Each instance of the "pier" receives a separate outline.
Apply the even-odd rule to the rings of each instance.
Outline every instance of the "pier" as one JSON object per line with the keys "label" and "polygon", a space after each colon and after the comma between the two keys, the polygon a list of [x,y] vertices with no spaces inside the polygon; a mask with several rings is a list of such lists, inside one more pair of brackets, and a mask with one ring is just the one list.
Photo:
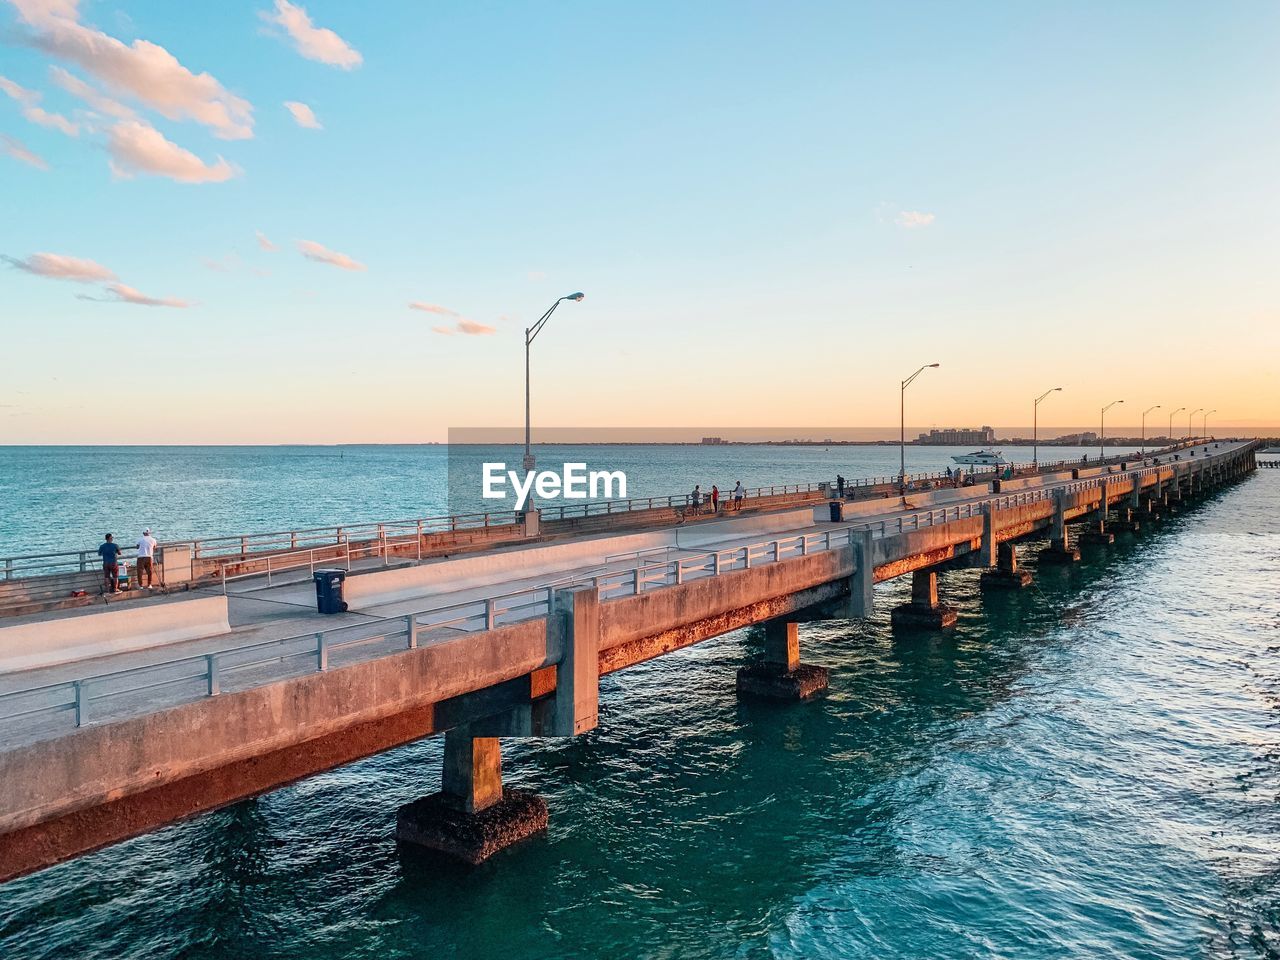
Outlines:
{"label": "pier", "polygon": [[[857,485],[843,498],[828,484],[759,489],[742,512],[692,515],[678,497],[509,516],[488,515],[360,530],[312,531],[166,545],[166,595],[59,609],[66,579],[98,575],[73,568],[6,580],[12,616],[0,630],[0,881],[429,735],[445,736],[440,788],[398,811],[397,838],[474,863],[543,829],[553,814],[538,796],[504,786],[500,747],[506,738],[578,736],[598,725],[599,677],[753,624],[763,624],[764,655],[737,671],[740,695],[803,701],[826,688],[826,670],[804,662],[798,623],[816,618],[853,619],[871,615],[875,584],[910,575],[911,601],[892,611],[893,626],[904,633],[956,629],[939,574],[958,568],[981,568],[984,591],[1021,590],[1031,577],[1017,562],[1031,541],[1043,541],[1044,561],[1071,563],[1085,550],[1105,550],[1118,533],[1141,533],[1213,490],[1245,478],[1258,464],[1256,442],[1223,440],[1150,457],[1050,470],[958,488],[942,485],[900,492],[891,477]],[[348,612],[327,618],[315,613],[310,571],[335,564],[346,567]]]}

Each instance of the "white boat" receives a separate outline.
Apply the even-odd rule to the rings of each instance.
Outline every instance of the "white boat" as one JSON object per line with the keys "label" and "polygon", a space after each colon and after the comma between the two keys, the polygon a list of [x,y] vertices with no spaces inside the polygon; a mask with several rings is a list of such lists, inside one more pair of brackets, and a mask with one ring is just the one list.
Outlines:
{"label": "white boat", "polygon": [[953,461],[959,464],[997,466],[1009,463],[999,452],[988,449],[983,449],[969,454],[953,456]]}

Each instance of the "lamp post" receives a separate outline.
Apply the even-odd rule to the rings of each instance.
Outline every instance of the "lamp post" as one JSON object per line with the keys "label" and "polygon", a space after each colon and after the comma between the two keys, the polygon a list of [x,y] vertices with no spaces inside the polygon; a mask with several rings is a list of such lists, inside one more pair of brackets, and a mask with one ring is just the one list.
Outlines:
{"label": "lamp post", "polygon": [[1143,412],[1142,417],[1142,430],[1141,434],[1142,442],[1142,454],[1145,460],[1145,416],[1156,409],[1160,409],[1160,405],[1154,405]]}
{"label": "lamp post", "polygon": [[[535,459],[531,450],[530,382],[530,348],[532,343],[560,303],[567,300],[581,302],[585,296],[580,291],[557,299],[536,323],[526,329],[525,400],[525,449],[523,466],[526,476],[534,471]],[[527,502],[531,505],[532,499],[531,494]]]}
{"label": "lamp post", "polygon": [[1169,418],[1168,437],[1171,447],[1176,447],[1172,432],[1173,419],[1176,414],[1186,409],[1185,407],[1180,407],[1170,413]]}
{"label": "lamp post", "polygon": [[905,492],[905,389],[926,369],[939,367],[940,363],[931,363],[921,367],[901,382],[900,389],[900,472],[899,477],[900,491]]}
{"label": "lamp post", "polygon": [[1100,449],[1099,460],[1105,460],[1105,413],[1112,407],[1118,404],[1122,404],[1124,400],[1116,400],[1101,408],[1100,437]]}
{"label": "lamp post", "polygon": [[1033,404],[1033,467],[1038,468],[1038,406],[1050,393],[1062,391],[1063,387],[1056,387],[1047,391],[1036,398]]}
{"label": "lamp post", "polygon": [[1208,416],[1216,412],[1216,408],[1209,410],[1202,415],[1202,433],[1201,438],[1206,444],[1208,440],[1207,427],[1207,420]]}
{"label": "lamp post", "polygon": [[1193,427],[1192,422],[1195,414],[1201,412],[1204,408],[1197,408],[1197,409],[1188,414],[1188,428],[1186,437],[1188,441],[1192,441],[1192,433]]}

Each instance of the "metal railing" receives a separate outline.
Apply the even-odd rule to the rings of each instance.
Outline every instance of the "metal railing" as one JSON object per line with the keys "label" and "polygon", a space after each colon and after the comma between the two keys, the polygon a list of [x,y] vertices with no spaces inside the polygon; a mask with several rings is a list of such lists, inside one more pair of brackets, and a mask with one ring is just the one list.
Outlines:
{"label": "metal railing", "polygon": [[130,714],[128,699],[134,699],[132,714],[161,709],[310,672],[323,672],[351,651],[381,645],[389,652],[418,647],[425,635],[471,633],[549,615],[556,589],[589,583],[598,589],[602,601],[621,599],[653,590],[846,547],[865,531],[882,538],[983,515],[986,510],[1000,510],[1052,500],[1123,478],[1141,480],[1169,469],[1171,462],[1035,489],[980,497],[960,503],[864,522],[854,521],[819,532],[797,533],[730,548],[708,550],[655,561],[645,559],[646,550],[635,553],[636,566],[619,571],[570,575],[554,583],[393,617],[250,644],[134,668],[0,694],[0,718],[6,729],[16,731],[23,725],[68,718],[67,729],[79,728],[100,715],[115,719]]}

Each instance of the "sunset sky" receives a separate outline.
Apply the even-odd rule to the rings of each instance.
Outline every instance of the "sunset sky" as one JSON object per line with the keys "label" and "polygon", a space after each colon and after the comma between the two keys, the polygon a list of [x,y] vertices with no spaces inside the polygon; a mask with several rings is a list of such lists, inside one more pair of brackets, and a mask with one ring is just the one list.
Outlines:
{"label": "sunset sky", "polygon": [[448,427],[513,424],[523,419],[523,332],[558,296],[582,289],[586,300],[562,305],[534,347],[535,420],[546,425],[892,427],[898,420],[898,380],[938,360],[909,390],[908,427],[991,424],[1011,430],[1030,426],[1032,396],[1063,385],[1041,408],[1042,429],[1095,429],[1101,404],[1123,397],[1107,424],[1135,430],[1143,408],[1216,407],[1213,425],[1254,434],[1280,427],[1280,3],[1223,4],[481,3],[97,0],[0,0],[0,299],[5,361],[0,387],[0,443],[379,442],[445,440]]}

